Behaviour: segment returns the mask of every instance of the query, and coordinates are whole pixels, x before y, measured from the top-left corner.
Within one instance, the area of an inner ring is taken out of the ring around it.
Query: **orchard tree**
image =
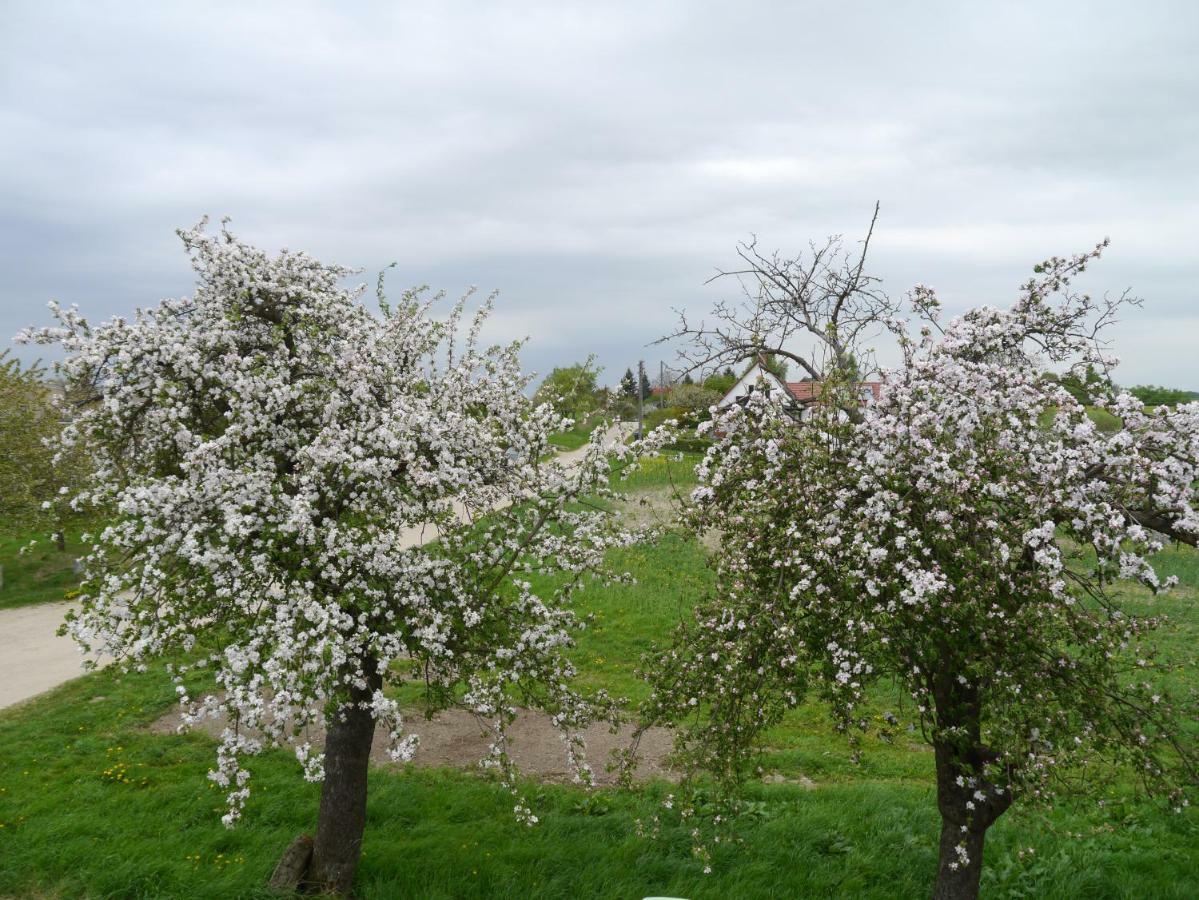
[[[763,253],[756,239],[738,246],[739,267],[719,270],[708,282],[734,278],[741,288],[742,300],[717,302],[709,317],[694,322],[685,311],[679,311],[679,328],[655,343],[676,343],[685,371],[704,371],[723,365],[727,376],[750,360],[759,361],[782,381],[789,373],[805,379],[858,380],[872,368],[872,354],[866,342],[884,332],[901,307],[880,289],[879,280],[864,269],[879,211],[877,204],[860,252],[847,253],[840,236],[833,236],[822,244],[811,243],[808,254]],[[845,411],[853,420],[861,417],[855,405]]]
[[[1199,404],[1148,412],[1138,399],[1112,387],[1092,400],[1124,421],[1119,434],[1103,435],[1061,382],[1044,378],[1046,364],[1109,373],[1114,364],[1099,339],[1127,297],[1099,301],[1070,289],[1070,280],[1100,254],[1104,244],[1087,254],[1042,263],[1010,309],[981,307],[943,324],[934,291],[918,286],[909,297],[920,331],[912,335],[890,301],[862,294],[861,265],[832,266],[833,277],[805,279],[806,265],[792,271],[800,291],[774,309],[799,321],[819,307],[826,317],[811,319],[814,335],[827,349],[820,402],[802,425],[761,397],[728,409],[711,427],[717,439],[700,467],[690,524],[722,529],[715,590],[649,672],[654,688],[645,716],[656,723],[690,715],[680,743],[695,768],[714,770],[731,786],[753,770],[758,738],[811,690],[830,703],[838,725],[857,746],[862,734],[877,727],[885,739],[908,724],[932,746],[942,827],[935,898],[972,898],[978,895],[985,833],[1015,801],[1047,801],[1060,791],[1102,790],[1106,777],[1134,776],[1180,811],[1197,782],[1196,751],[1184,725],[1195,718],[1194,698],[1172,698],[1164,676],[1172,661],[1158,659],[1149,638],[1163,617],[1138,615],[1119,600],[1118,584],[1129,579],[1161,593],[1174,582],[1157,576],[1151,560],[1167,538],[1194,544],[1199,537]],[[853,308],[854,328],[864,329],[868,316],[897,336],[903,363],[886,372],[880,401],[863,407],[842,363],[855,348],[837,315]],[[870,686],[881,681],[901,686],[912,706],[871,715]],[[750,315],[756,332],[737,334],[723,322],[728,347],[787,332],[788,322]]]
[[[1087,367],[1081,375],[1071,371],[1060,376],[1055,373],[1046,373],[1045,378],[1051,381],[1057,381],[1081,404],[1088,405],[1092,404],[1092,395],[1096,395],[1101,397],[1110,392],[1110,385],[1105,385],[1103,377],[1092,367]],[[1134,389],[1129,392],[1143,401],[1145,397],[1140,397]]]
[[[460,704],[488,723],[495,737],[486,764],[500,772],[517,797],[504,737],[518,701],[551,709],[579,779],[590,780],[578,731],[610,704],[603,696],[585,697],[570,687],[574,670],[563,655],[578,624],[567,600],[609,547],[628,538],[580,499],[605,492],[610,465],[597,442],[570,469],[552,460],[548,435],[563,426],[559,414],[526,398],[517,345],[483,348],[477,340],[490,300],[465,328],[463,299],[444,322],[431,317],[435,298],[414,290],[389,305],[380,277],[378,314],[339,284],[350,272],[286,250],[274,257],[202,225],[180,234],[199,278],[195,295],[93,326],[73,309],[53,308],[59,326],[28,331],[24,338],[65,347],[62,375],[87,401],[61,434],[62,446],[89,452],[95,478],[69,502],[112,511],[87,560],[83,595],[66,628],[84,649],[136,666],[167,654],[188,723],[222,715],[228,722],[210,778],[227,791],[226,826],[240,818],[250,791],[250,772],[242,761],[270,746],[292,745],[306,778],[324,783],[305,882],[318,889],[347,892],[355,875],[364,831],[368,761],[375,729],[383,729],[393,759],[408,759],[418,742],[386,688],[406,676],[424,682],[430,710]],[[198,666],[213,670],[217,689],[204,697],[189,697],[184,677]],[[564,572],[557,589],[535,590],[524,572]],[[537,818],[518,795],[515,815],[528,824]]]

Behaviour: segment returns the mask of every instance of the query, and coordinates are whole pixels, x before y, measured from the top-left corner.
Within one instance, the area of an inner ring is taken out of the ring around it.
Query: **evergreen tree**
[[[637,384],[631,368],[628,368],[621,379],[619,389],[621,394],[626,397],[635,398],[637,394]]]

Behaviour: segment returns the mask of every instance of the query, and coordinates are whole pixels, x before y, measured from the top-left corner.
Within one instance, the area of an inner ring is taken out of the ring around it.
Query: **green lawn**
[[[72,565],[75,558],[86,550],[79,540],[81,526],[66,530],[66,550],[59,551],[48,535],[41,534],[9,535],[0,537],[0,564],[3,568],[3,586],[0,590],[0,609],[17,607],[30,604],[64,599],[66,593],[77,587],[79,579],[73,572]],[[35,536],[38,542],[26,553],[19,553]]]
[[[1120,419],[1106,410],[1089,405],[1086,410],[1088,416],[1095,424],[1100,432],[1113,433],[1123,427]],[[1040,427],[1047,428],[1056,414],[1056,408],[1052,408],[1043,412],[1040,418]]]
[[[814,790],[790,784],[758,785],[750,792],[758,802],[739,826],[743,845],[718,847],[710,876],[691,855],[687,827],[666,817],[658,840],[636,837],[634,820],[652,817],[669,786],[654,783],[635,792],[600,791],[594,800],[572,787],[530,785],[541,824],[531,829],[514,822],[511,795],[471,772],[374,770],[359,896],[383,898],[637,898],[654,895],[697,898],[928,897],[934,873],[938,830],[928,751],[916,743],[868,744],[865,763],[857,767],[820,706],[800,709],[769,736],[768,769],[815,782]],[[282,848],[314,822],[318,789],[301,781],[294,759],[279,751],[254,764],[253,793],[242,825],[230,832],[220,826],[221,798],[203,777],[214,761],[214,743],[204,737],[152,735],[143,728],[169,708],[174,694],[166,676],[154,670],[137,676],[100,672],[0,716],[0,896],[103,897],[267,897],[262,886]],[[1171,815],[1128,795],[1102,810],[1091,803],[1061,803],[1052,810],[1012,810],[989,832],[984,897],[1191,898],[1199,894],[1199,814]],[[590,586],[577,600],[595,619],[575,650],[584,683],[636,698],[645,691],[632,672],[641,652],[665,636],[710,578],[698,543],[673,535],[656,546],[630,547],[612,560],[638,578],[633,586]],[[1139,591],[1128,591],[1128,603],[1174,610],[1175,628],[1162,642],[1181,653],[1199,641],[1199,555],[1185,549],[1166,552],[1161,569],[1184,579],[1184,588],[1169,600],[1154,600]],[[665,460],[638,473],[633,486],[660,488],[679,473]]]
[[[577,449],[587,443],[594,429],[601,424],[601,416],[593,415],[578,419],[570,430],[552,434],[549,438],[550,443],[561,449],[570,450]]]

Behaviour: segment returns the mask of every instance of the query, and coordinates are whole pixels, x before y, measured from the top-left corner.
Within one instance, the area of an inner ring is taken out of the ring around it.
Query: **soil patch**
[[[630,528],[653,527],[667,527],[677,522],[679,500],[673,488],[653,488],[630,492],[625,500],[618,505],[617,512],[623,522]],[[721,532],[716,529],[710,529],[697,536],[701,544],[709,553],[719,550],[721,542]]]
[[[487,756],[492,737],[472,714],[460,710],[446,710],[427,720],[417,713],[405,718],[405,726],[420,736],[420,742],[411,764],[421,767],[477,768],[480,760]],[[552,726],[549,716],[539,711],[522,710],[508,730],[509,754],[523,775],[543,781],[567,783],[573,781],[559,731]],[[628,748],[632,739],[633,727],[627,724],[614,734],[607,725],[594,725],[584,731],[588,760],[594,770],[597,784],[612,785],[616,780],[615,772],[607,771],[613,752]],[[652,728],[643,734],[639,746],[639,764],[633,778],[639,781],[659,778],[677,781],[678,775],[670,769],[668,761],[673,748],[673,734],[666,728]],[[162,734],[177,733],[181,724],[181,713],[176,709],[150,724],[149,731]],[[387,735],[378,729],[372,749],[372,761],[379,765],[396,767],[387,754]],[[193,728],[218,740],[225,726],[224,719],[210,719]],[[314,746],[324,744],[323,730],[314,730],[311,740]]]

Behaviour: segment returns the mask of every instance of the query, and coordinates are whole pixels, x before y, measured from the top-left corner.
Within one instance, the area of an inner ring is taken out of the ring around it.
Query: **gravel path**
[[[12,705],[50,689],[82,674],[83,656],[69,637],[58,637],[55,633],[71,604],[63,601],[0,611],[0,708]]]
[[[64,601],[0,611],[0,709],[13,705],[48,690],[83,674],[82,663],[84,658],[70,638],[59,637],[54,634],[71,604]],[[416,545],[435,538],[435,532],[414,530],[404,536],[405,543]],[[568,465],[581,457],[585,448],[560,454],[559,459]],[[603,436],[607,443],[628,432],[627,426],[617,426]]]

